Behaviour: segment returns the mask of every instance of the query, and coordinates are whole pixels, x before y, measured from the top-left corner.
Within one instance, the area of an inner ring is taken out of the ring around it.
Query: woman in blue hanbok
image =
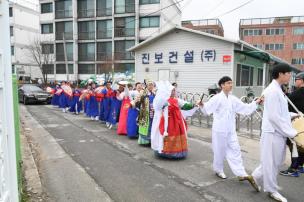
[[[137,105],[136,106],[136,101],[139,101],[140,91],[142,90],[142,86],[140,82],[139,82],[135,84],[135,87],[136,89],[130,92],[131,107],[130,107],[128,111],[127,126],[127,136],[130,138],[137,138],[138,136],[138,127],[137,120],[139,112],[139,109]]]
[[[102,109],[100,115],[100,120],[104,121],[106,122],[106,126],[109,127],[110,125],[109,120],[111,105],[111,98],[113,95],[113,91],[111,87],[112,83],[111,81],[107,81],[105,84],[106,87],[103,89],[101,93],[103,94]]]
[[[51,99],[51,104],[54,106],[59,106],[59,100],[60,94],[62,91],[63,90],[59,91],[59,89],[61,89],[59,85],[56,85],[56,86],[52,94],[53,94],[52,101]]]
[[[119,98],[121,93],[124,91],[124,87],[123,85],[119,85],[119,89],[112,92],[111,98],[110,112],[107,123],[108,122],[110,124],[108,128],[111,129],[119,120],[120,111],[122,102]]]
[[[79,114],[82,109],[82,101],[80,100],[81,92],[77,87],[76,88],[73,92],[73,97],[71,103],[70,110],[69,108],[70,112],[76,113],[74,114]]]

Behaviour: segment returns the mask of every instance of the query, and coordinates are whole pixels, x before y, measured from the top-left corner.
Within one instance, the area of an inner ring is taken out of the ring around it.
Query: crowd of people
[[[85,89],[80,89],[76,86],[73,90],[69,87],[69,83],[63,82],[52,90],[53,95],[52,104],[61,108],[64,113],[68,111],[78,114],[82,111],[93,120],[103,122],[109,130],[117,124],[116,131],[118,135],[125,135],[130,138],[137,139],[139,145],[151,146],[156,156],[163,158],[178,159],[186,158],[188,153],[187,128],[186,117],[191,116],[198,110],[207,115],[213,114],[212,137],[213,163],[213,169],[216,175],[223,180],[227,178],[224,172],[224,160],[227,160],[230,168],[240,181],[247,180],[258,193],[263,185],[264,191],[269,193],[270,197],[278,201],[288,201],[278,191],[277,177],[280,167],[284,161],[286,145],[287,140],[293,142],[293,138],[297,135],[297,131],[292,127],[290,114],[286,97],[281,87],[289,82],[291,75],[291,68],[285,64],[279,64],[273,67],[272,75],[273,81],[264,91],[261,97],[249,104],[245,104],[231,94],[233,83],[232,79],[227,76],[222,77],[218,82],[221,92],[215,95],[205,103],[201,99],[192,104],[178,98],[177,84],[166,81],[153,82],[148,80],[144,84],[137,82],[134,86],[124,81],[118,82],[118,88],[114,90],[111,80],[99,86],[93,82],[88,84]],[[262,120],[261,151],[261,163],[250,176],[243,166],[241,151],[236,132],[235,114],[251,115],[260,104],[264,104],[264,111]],[[299,73],[296,78],[299,89],[289,96],[303,111],[304,96],[303,92],[304,86],[304,73]],[[299,171],[303,172],[303,153],[299,152],[298,156],[293,156],[292,164],[288,170],[280,172],[284,175],[297,176]],[[298,114],[292,115],[299,118]]]

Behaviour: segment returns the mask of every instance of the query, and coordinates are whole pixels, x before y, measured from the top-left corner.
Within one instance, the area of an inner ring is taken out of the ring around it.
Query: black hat
[[[301,79],[304,80],[304,72],[301,72],[297,74],[295,78],[297,79]]]

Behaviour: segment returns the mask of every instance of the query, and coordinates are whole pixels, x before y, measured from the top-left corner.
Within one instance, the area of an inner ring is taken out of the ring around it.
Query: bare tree
[[[54,44],[50,41],[51,42],[44,41],[42,42],[40,38],[37,37],[32,40],[31,44],[27,46],[27,48],[29,52],[29,56],[32,61],[38,65],[42,73],[44,83],[47,83],[47,69],[44,67],[48,67],[46,66],[54,63],[54,53],[51,53],[51,51],[46,49],[47,50],[43,50],[43,44]]]

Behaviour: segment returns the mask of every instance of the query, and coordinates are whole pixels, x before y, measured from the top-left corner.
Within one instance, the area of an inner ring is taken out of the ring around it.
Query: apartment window
[[[297,27],[293,28],[293,34],[296,35],[304,35],[304,27]]]
[[[263,44],[254,44],[253,46],[260,49],[263,49]]]
[[[12,65],[12,74],[15,74],[16,73],[15,66],[16,65]]]
[[[122,13],[134,13],[135,11],[135,0],[115,0],[115,13],[119,14]]]
[[[15,50],[14,51],[14,46],[11,46],[11,55],[14,56]]]
[[[53,33],[53,24],[51,23],[49,24],[41,24],[41,32],[42,34],[46,34]]]
[[[245,29],[243,32],[244,36],[255,36],[262,35],[263,34],[263,30],[261,29]]]
[[[97,16],[107,16],[112,15],[112,0],[97,0]]]
[[[114,72],[117,73],[122,73],[126,75],[127,76],[134,73],[135,71],[134,63],[116,63],[114,66]]]
[[[127,40],[129,41],[115,41],[115,51],[114,49],[115,55],[115,60],[130,60],[134,59],[134,58],[131,53],[126,50],[128,49],[135,45],[135,41],[131,40]]]
[[[97,64],[96,73],[97,74],[101,75],[104,74],[105,78],[105,80],[109,80],[107,79],[109,78],[111,73],[112,73],[112,65],[110,64]]]
[[[128,17],[124,18],[116,18],[115,21],[115,37],[124,37],[135,36],[135,18],[133,17]]]
[[[14,36],[13,27],[14,26],[10,26],[10,36]]]
[[[266,29],[266,35],[284,35],[284,28],[272,28],[270,29]]]
[[[293,58],[291,63],[297,65],[303,65],[304,63],[304,58]]]
[[[159,27],[160,21],[160,20],[159,16],[152,16],[150,17],[141,17],[140,20],[140,28],[158,27]]]
[[[65,61],[64,48],[63,43],[57,43],[56,46],[56,60],[59,61]],[[73,61],[73,43],[66,43],[66,52],[67,60],[69,61]]]
[[[87,21],[83,22],[78,22],[78,36],[80,40],[90,40],[95,39],[95,22],[93,21]]]
[[[257,86],[262,86],[263,84],[263,69],[258,68],[257,70],[258,70]]]
[[[102,43],[97,43],[97,60],[100,61],[108,61],[112,60],[112,42],[100,42]]]
[[[151,4],[156,4],[160,3],[160,0],[140,0],[139,4],[140,2],[140,5]]]
[[[56,40],[62,40],[63,38],[63,34],[65,38],[67,40],[72,40],[73,38],[73,25],[71,21],[67,21],[69,22],[60,22],[56,23]]]
[[[95,14],[94,4],[94,0],[78,0],[78,17],[81,18],[93,17]]]
[[[265,44],[265,50],[283,50],[284,46],[284,44]]]
[[[53,4],[51,3],[44,3],[42,4],[41,5],[41,12],[42,14],[47,13],[52,13],[53,11]]]
[[[253,67],[245,65],[239,64],[237,64],[237,73],[236,82],[236,86],[252,86],[253,84]]]
[[[73,16],[72,7],[72,0],[62,0],[60,1],[55,1],[55,18],[58,19],[67,18],[71,18]]]
[[[78,48],[79,52],[78,53],[79,61],[94,61],[95,59],[95,43],[80,43],[78,44]]]
[[[304,43],[294,43],[293,45],[293,49],[298,50],[304,50]]]
[[[13,17],[13,8],[11,6],[9,9],[9,17]]]
[[[78,64],[78,73],[81,74],[95,74],[95,65],[93,64]]]
[[[101,21],[97,21],[97,38],[99,39],[112,38],[112,20],[105,20]]]
[[[52,64],[43,64],[42,67],[44,74],[54,74],[54,65]]]
[[[54,52],[54,45],[52,44],[41,44],[42,52],[42,54],[53,54]]]

